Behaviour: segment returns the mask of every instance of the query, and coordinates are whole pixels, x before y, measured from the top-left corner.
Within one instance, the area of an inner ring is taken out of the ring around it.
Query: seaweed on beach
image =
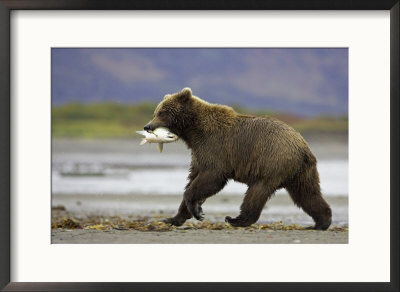
[[[60,220],[58,220],[52,224],[52,229],[60,228],[65,229],[81,229],[83,228],[79,222],[75,219],[71,218],[64,218]]]
[[[177,227],[158,220],[153,220],[149,217],[122,218],[118,216],[105,217],[93,215],[86,216],[82,218],[77,218],[66,215],[61,217],[53,217],[52,229],[74,229],[97,230],[103,231],[108,230],[121,230],[130,231],[153,232],[164,232],[176,230],[182,232],[189,230],[236,230],[257,231],[261,230],[278,231],[303,230],[308,230],[306,227],[295,224],[286,225],[282,221],[274,223],[264,224],[253,224],[247,227],[233,227],[227,223],[206,221],[194,223],[188,222],[181,226]],[[348,232],[348,226],[333,226],[326,231],[341,232]]]

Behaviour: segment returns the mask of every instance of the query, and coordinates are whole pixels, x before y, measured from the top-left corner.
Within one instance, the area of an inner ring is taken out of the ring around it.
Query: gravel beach
[[[99,196],[89,195],[85,196],[57,195],[53,197],[52,224],[52,244],[69,244],[74,243],[85,244],[89,243],[108,244],[112,243],[139,244],[182,244],[186,243],[225,244],[319,244],[348,244],[348,198],[339,196],[335,197],[326,197],[333,210],[333,225],[326,231],[305,230],[304,228],[313,225],[312,219],[301,210],[294,206],[288,196],[278,195],[271,199],[265,208],[258,222],[250,228],[233,228],[224,223],[224,216],[229,215],[234,216],[239,208],[242,198],[238,196],[221,195],[212,197],[204,203],[205,223],[192,219],[180,227],[168,227],[159,222],[163,219],[173,215],[182,196],[145,195],[123,196]],[[153,209],[158,204],[164,209]]]
[[[129,244],[133,243],[140,244],[203,244],[230,244],[234,243],[239,244],[348,244],[348,231],[318,231],[298,230],[280,231],[262,230],[258,231],[238,230],[231,230],[227,231],[221,230],[182,230],[178,229],[170,232],[151,232],[129,231],[112,230],[108,231],[86,230],[53,230],[52,235],[52,243],[66,244],[69,243],[78,243],[82,244],[89,243],[108,244],[112,243],[117,244]]]

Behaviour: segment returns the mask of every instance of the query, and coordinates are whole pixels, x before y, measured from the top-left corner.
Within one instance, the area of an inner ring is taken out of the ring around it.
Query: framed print
[[[398,291],[398,218],[399,208],[398,193],[399,1],[313,2],[278,1],[242,3],[161,2],[59,1],[34,1],[0,1],[2,124],[1,233],[1,287],[6,291],[84,290],[88,291],[141,290],[295,291],[299,290]]]
[[[52,244],[83,243],[192,243],[227,244],[266,243],[289,244],[296,243],[347,244],[349,232],[348,213],[348,48],[134,48],[56,48],[51,49],[52,103],[52,223]],[[238,159],[232,167],[226,165],[208,172],[208,198],[202,191],[204,218],[188,218],[187,211],[179,207],[191,164],[188,186],[199,181],[199,189],[205,187],[196,173],[203,163],[214,161],[230,161],[229,157],[222,158],[220,151],[221,146]],[[275,183],[259,182],[263,185],[259,190],[249,181],[258,176],[266,176],[273,182],[269,168],[263,167],[261,172],[246,172],[247,168],[256,169],[264,164],[281,165],[288,163],[292,166],[286,171],[275,169],[277,182],[283,181],[280,189]],[[181,105],[179,100],[183,94],[187,95],[191,113],[180,112],[179,116],[190,116],[192,126],[183,129],[169,119]],[[239,138],[230,129],[240,131],[240,137],[251,131],[243,145],[237,142],[233,148],[228,145]],[[287,140],[300,151],[288,149],[290,158],[280,157]],[[250,145],[267,144],[268,152],[260,149],[243,153]],[[197,167],[197,158],[190,159],[190,150],[200,156],[207,152],[207,157]],[[330,233],[306,232],[302,229],[314,226],[320,230],[328,229]],[[298,181],[311,181],[306,191],[295,186]],[[165,122],[156,113],[153,122],[148,123],[156,108],[158,112],[165,112]],[[314,193],[313,202],[321,201],[310,206],[304,194]],[[260,133],[264,128],[279,131],[278,135]],[[151,96],[166,96],[158,106]],[[101,79],[103,83],[114,83],[92,91]],[[172,94],[149,91],[155,88],[163,88]],[[92,77],[87,86],[81,82],[87,75]],[[240,204],[242,209],[237,222],[234,218]],[[191,86],[173,93],[183,83]],[[302,177],[291,175],[302,167]],[[245,129],[262,124],[259,131]],[[142,129],[156,125],[153,133]],[[155,155],[152,143],[157,144],[159,154]],[[326,92],[322,100],[318,98],[320,90]],[[194,132],[208,133],[191,138]],[[217,230],[223,230],[230,235],[226,237]],[[288,91],[283,91],[287,83],[291,84]],[[166,140],[156,140],[165,133]],[[225,139],[226,147],[221,140],[221,132]],[[249,218],[246,213],[260,215]],[[304,155],[305,162],[296,160]],[[246,92],[246,98],[241,98],[241,92]],[[219,111],[218,120],[212,115]],[[290,128],[281,122],[289,123],[294,129]],[[290,181],[285,181],[286,176],[292,177]],[[239,123],[232,128],[229,123]],[[236,175],[228,175],[234,170]]]

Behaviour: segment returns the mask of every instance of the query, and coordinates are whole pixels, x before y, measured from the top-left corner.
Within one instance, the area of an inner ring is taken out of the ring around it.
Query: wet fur
[[[208,103],[193,95],[190,89],[186,88],[180,92],[165,96],[164,100],[158,105],[155,111],[153,120],[146,126],[152,129],[162,126],[168,128],[182,139],[191,150],[192,159],[189,176],[189,181],[185,188],[183,199],[176,216],[165,221],[175,225],[181,225],[193,216],[201,221],[203,217],[201,206],[207,198],[219,192],[226,184],[229,179],[247,184],[248,188],[241,207],[241,212],[236,218],[226,217],[226,221],[235,226],[249,226],[257,221],[265,204],[275,191],[281,188],[286,188],[295,204],[301,208],[314,219],[316,229],[326,230],[331,225],[331,210],[321,194],[315,156],[311,152],[309,146],[298,132],[284,123],[270,117],[258,117],[238,114],[230,107]]]

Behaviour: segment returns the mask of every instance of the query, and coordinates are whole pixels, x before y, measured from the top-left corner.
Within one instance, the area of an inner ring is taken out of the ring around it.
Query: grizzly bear
[[[325,230],[331,225],[331,211],[330,207],[321,195],[316,160],[308,145],[301,135],[291,127],[282,122],[267,116],[259,117],[239,114],[230,107],[216,104],[211,104],[193,95],[190,88],[185,88],[179,92],[166,96],[158,105],[155,110],[153,119],[145,126],[143,130],[153,130],[159,127],[166,127],[179,136],[191,150],[192,159],[187,183],[177,215],[168,219],[164,222],[178,226],[194,216],[198,221],[203,219],[202,205],[207,198],[219,192],[227,183],[229,179],[247,184],[248,188],[240,208],[240,213],[236,218],[226,217],[225,221],[236,227],[243,227],[251,225],[258,220],[264,206],[275,191],[281,188],[285,188],[296,205],[304,210],[315,222],[315,229]]]

